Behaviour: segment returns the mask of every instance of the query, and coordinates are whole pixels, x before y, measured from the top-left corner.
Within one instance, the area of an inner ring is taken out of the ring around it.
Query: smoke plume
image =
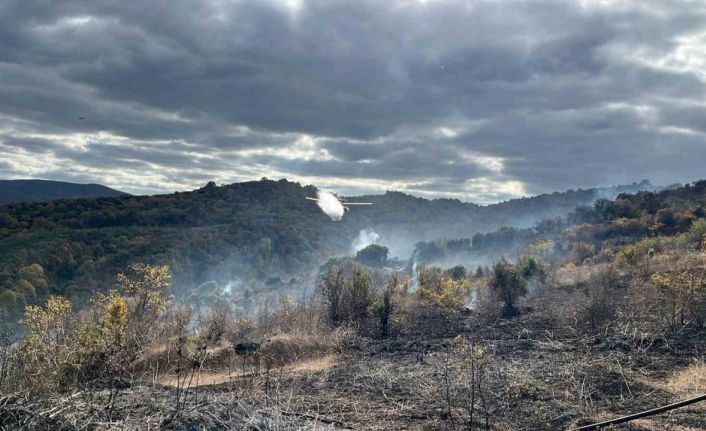
[[[351,249],[353,255],[358,251],[372,244],[376,244],[380,239],[380,235],[371,228],[365,228],[360,231],[357,237],[353,240],[351,244]]]

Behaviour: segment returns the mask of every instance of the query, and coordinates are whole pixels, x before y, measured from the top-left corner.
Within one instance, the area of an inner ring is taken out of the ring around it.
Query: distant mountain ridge
[[[21,180],[0,180],[0,205],[11,203],[32,202],[42,202],[62,199],[83,198],[116,197],[128,194],[99,184],[83,184],[49,180],[33,179],[23,179]]]

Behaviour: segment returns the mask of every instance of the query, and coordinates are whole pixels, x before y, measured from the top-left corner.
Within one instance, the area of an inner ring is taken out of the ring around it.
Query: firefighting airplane
[[[345,213],[349,210],[348,206],[353,205],[373,205],[369,202],[344,202],[339,199],[338,196],[333,193],[319,190],[317,193],[317,198],[307,197],[305,198],[309,200],[315,201],[322,211],[334,221],[340,221]]]

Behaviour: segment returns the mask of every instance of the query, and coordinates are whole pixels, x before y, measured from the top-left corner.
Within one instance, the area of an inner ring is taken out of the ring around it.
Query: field
[[[704,351],[703,339],[682,340],[683,346],[669,345],[663,340],[617,337],[576,336],[552,323],[529,315],[517,320],[501,320],[492,325],[482,324],[470,312],[457,319],[453,332],[442,336],[421,333],[380,340],[356,338],[332,352],[259,372],[242,357],[228,352],[224,357],[222,345],[194,376],[182,408],[174,408],[178,387],[176,375],[160,375],[126,383],[121,389],[91,388],[36,402],[19,394],[0,400],[6,429],[9,417],[17,418],[16,429],[250,429],[254,430],[323,429],[390,430],[487,429],[505,430],[570,429],[574,426],[656,407],[706,391],[706,366],[692,357],[694,349]],[[706,405],[695,405],[634,422],[620,429],[643,430],[698,430],[706,428]],[[460,344],[482,347],[483,355],[471,368]],[[475,369],[477,388],[474,409],[469,408],[470,369]]]

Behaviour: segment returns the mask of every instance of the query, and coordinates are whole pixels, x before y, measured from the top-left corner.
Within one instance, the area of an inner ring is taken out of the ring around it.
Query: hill
[[[485,207],[450,199],[427,200],[396,192],[361,198],[374,202],[373,206],[357,208],[337,223],[332,222],[314,205],[303,198],[315,194],[315,188],[284,180],[276,181],[264,180],[217,187],[214,183],[190,192],[153,196],[122,196],[91,199],[72,199],[0,206],[0,281],[7,320],[21,312],[26,303],[42,302],[49,293],[61,293],[81,303],[95,290],[104,290],[114,283],[114,275],[133,261],[170,265],[176,291],[218,296],[224,293],[245,308],[261,304],[264,299],[286,293],[300,293],[309,275],[330,257],[351,252],[351,243],[363,229],[374,229],[395,256],[409,257],[418,241],[440,237],[469,237],[478,232],[492,231],[502,226],[526,226],[545,218],[563,215],[578,205],[588,204],[605,195],[651,188],[648,182],[617,188],[570,191],[511,201]]]
[[[99,184],[81,184],[57,181],[34,179],[27,179],[25,180],[0,180],[0,205],[11,203],[28,202],[39,202],[56,200],[60,199],[81,198],[116,197],[127,194]]]
[[[706,429],[706,381],[706,210],[706,180],[686,186],[601,199],[558,220],[549,219],[531,228],[508,228],[462,240],[442,242],[444,253],[467,249],[486,253],[511,242],[522,249],[517,259],[501,259],[472,271],[467,258],[454,268],[419,264],[412,280],[406,271],[379,265],[380,259],[338,259],[342,265],[328,267],[320,278],[316,296],[259,307],[250,318],[231,311],[227,302],[204,307],[201,301],[171,297],[167,266],[133,264],[108,296],[97,294],[85,308],[59,296],[26,310],[21,340],[0,336],[0,394],[0,425],[5,429],[136,429],[151,428],[192,429],[195,425],[212,429],[314,430],[465,429],[519,430],[594,429],[590,424],[646,411],[648,416],[625,425],[625,429],[650,431]],[[283,198],[303,188],[290,182],[232,185],[238,195],[282,189],[271,196]],[[21,269],[22,280],[12,292],[44,287],[41,269],[32,266]],[[217,193],[218,188],[207,187],[201,194]],[[428,244],[418,250],[427,254],[434,248]],[[0,301],[7,303],[8,289]],[[410,197],[396,196],[410,204]]]

